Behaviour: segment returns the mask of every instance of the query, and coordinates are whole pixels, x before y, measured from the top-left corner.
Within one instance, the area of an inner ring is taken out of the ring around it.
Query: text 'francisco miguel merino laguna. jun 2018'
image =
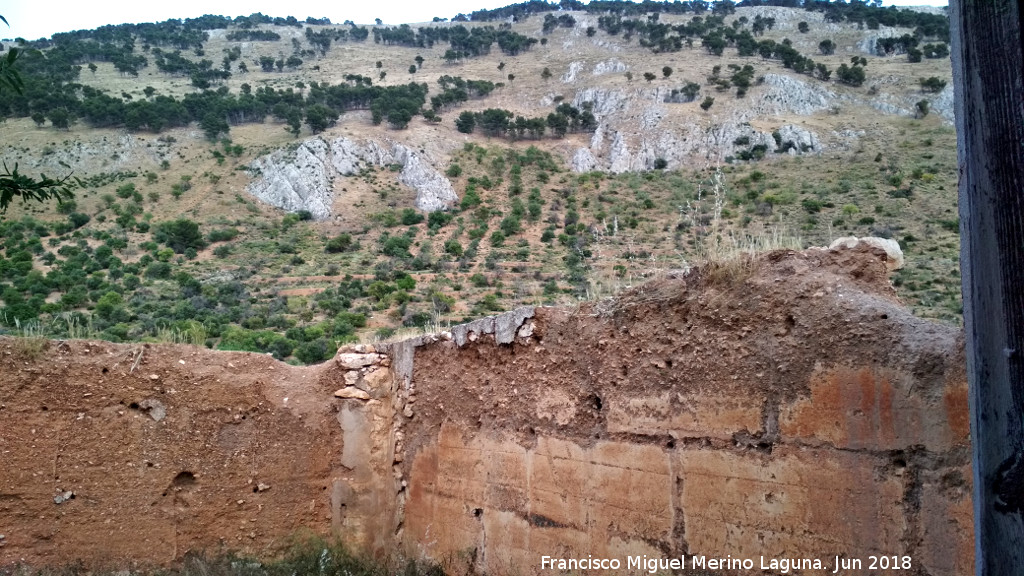
[[[595,558],[591,556],[578,558],[555,558],[548,556],[541,556],[541,570],[611,570],[644,571],[654,574],[662,571],[692,569],[725,570],[760,570],[786,574],[794,570],[809,571],[819,571],[826,574],[837,574],[849,571],[868,570],[910,570],[913,565],[911,556],[884,555],[861,558],[850,558],[838,556],[824,560],[817,558],[778,558],[759,556],[755,558],[711,557],[700,555],[682,556],[668,558],[639,555],[624,558]]]

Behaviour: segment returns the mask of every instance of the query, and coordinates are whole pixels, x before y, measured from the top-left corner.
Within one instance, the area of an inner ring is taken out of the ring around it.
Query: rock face
[[[574,155],[571,162],[572,169],[577,172],[585,172],[592,171],[597,165],[597,161],[590,150],[586,148],[579,148]]]
[[[790,113],[801,115],[808,115],[828,109],[836,103],[836,94],[818,83],[813,84],[787,76],[775,74],[765,74],[764,79],[764,86],[768,88],[762,93],[751,109],[754,114],[762,115]]]
[[[617,173],[653,169],[657,160],[665,160],[669,169],[690,165],[697,159],[718,163],[758,146],[763,146],[769,152],[790,141],[793,146],[786,146],[790,154],[818,154],[826,147],[817,134],[803,127],[792,124],[780,124],[775,131],[782,137],[777,144],[772,130],[755,130],[750,122],[756,118],[785,114],[809,115],[831,108],[837,96],[826,89],[784,76],[768,74],[765,78],[767,88],[751,99],[751,105],[731,115],[720,118],[705,126],[695,122],[668,122],[671,106],[684,105],[697,106],[678,96],[673,97],[670,88],[662,87],[625,90],[590,88],[578,90],[572,104],[578,107],[589,101],[599,123],[588,148],[577,149],[569,162],[575,171],[606,170]]]
[[[580,61],[573,61],[570,65],[566,73],[561,76],[561,81],[564,83],[572,83],[576,81],[577,77],[584,67],[584,63]]]
[[[903,77],[872,75],[869,90],[854,92],[804,76],[783,72],[765,73],[742,100],[732,101],[704,87],[695,98],[685,96],[680,89],[695,78],[680,77],[678,81],[613,87],[603,79],[604,86],[587,86],[582,81],[583,62],[574,61],[562,80],[579,86],[571,101],[578,108],[588,101],[599,124],[588,147],[572,149],[567,159],[576,171],[602,170],[615,172],[651,170],[663,160],[668,169],[723,163],[731,158],[741,160],[764,153],[771,154],[780,149],[791,155],[818,154],[827,149],[848,149],[857,137],[848,130],[817,132],[792,117],[843,113],[847,107],[870,107],[884,114],[912,117],[922,96],[917,90],[909,91]],[[775,18],[777,30],[796,30],[798,23],[808,19],[812,27],[839,33],[842,27],[804,11],[770,7],[744,9],[748,18],[760,15]],[[953,89],[949,86],[939,94],[925,96],[934,115],[953,123]],[[593,63],[592,77],[625,72],[630,66],[615,57]],[[884,28],[866,35],[859,49],[853,45],[846,47],[872,53],[878,39],[891,36],[898,31]],[[722,103],[703,111],[696,103],[710,95]],[[811,53],[817,46],[803,45],[799,34],[794,46]],[[542,103],[553,102],[553,96]]]
[[[307,211],[319,220],[330,218],[333,199],[332,176],[335,172],[328,159],[329,147],[323,140],[314,139],[304,142],[298,149],[291,153],[281,150],[253,161],[249,167],[261,177],[246,187],[250,193],[265,202],[289,212]]]
[[[610,59],[608,60],[599,62],[595,65],[592,73],[596,76],[613,73],[620,73],[628,71],[628,66],[622,62],[615,59]]]
[[[450,207],[459,200],[450,182],[419,153],[400,143],[370,141],[360,142],[346,138],[338,138],[328,141],[319,137],[304,141],[295,151],[280,150],[255,160],[249,166],[256,177],[247,189],[252,195],[269,204],[290,212],[307,211],[316,219],[321,220],[331,217],[334,198],[333,182],[337,177],[354,175],[366,166],[400,165],[399,182],[416,190],[416,207],[425,211],[436,211]]]
[[[881,26],[877,32],[865,35],[857,44],[856,49],[864,54],[873,56],[877,56],[877,44],[878,40],[898,36],[902,33],[898,29]]]
[[[942,117],[946,122],[951,124],[955,121],[954,110],[954,88],[951,82],[940,93],[930,100],[931,111]]]
[[[792,143],[794,147],[788,148],[791,155],[810,150],[818,151],[821,147],[815,134],[807,129],[792,124],[782,125],[778,131],[782,144]]]

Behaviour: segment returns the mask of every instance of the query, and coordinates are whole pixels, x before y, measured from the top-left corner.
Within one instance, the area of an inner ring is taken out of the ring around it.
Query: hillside
[[[898,295],[921,316],[960,322],[955,148],[949,61],[942,15],[819,4],[816,10],[758,6],[680,4],[687,12],[632,13],[623,3],[593,3],[531,14],[530,4],[471,15],[471,21],[368,26],[250,16],[107,28],[57,36],[22,59],[26,94],[0,93],[3,161],[27,174],[72,175],[81,181],[75,200],[60,206],[14,205],[0,222],[3,256],[0,260],[0,326],[32,334],[128,340],[186,341],[226,349],[269,352],[282,359],[312,364],[332,356],[338,342],[389,337],[396,331],[469,319],[522,304],[566,303],[602,297],[710,256],[727,257],[742,248],[822,246],[843,235],[897,238],[908,263],[892,277]]]

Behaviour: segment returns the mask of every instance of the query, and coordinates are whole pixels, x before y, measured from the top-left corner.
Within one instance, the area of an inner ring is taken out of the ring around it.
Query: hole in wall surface
[[[171,484],[177,487],[182,487],[194,485],[196,482],[196,477],[192,472],[188,471],[182,471],[176,475]]]

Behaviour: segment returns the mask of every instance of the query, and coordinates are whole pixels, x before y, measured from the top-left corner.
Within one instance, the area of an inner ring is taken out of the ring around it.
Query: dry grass
[[[49,346],[49,341],[45,337],[46,332],[43,326],[38,322],[34,322],[22,324],[19,320],[15,319],[14,322],[17,337],[11,340],[14,355],[27,362],[34,362],[43,358]]]
[[[188,327],[183,329],[164,327],[159,328],[152,340],[156,342],[178,344],[187,344],[197,346],[204,346],[208,337],[208,332],[205,326],[199,322],[195,321],[190,321]]]
[[[137,568],[126,570],[116,566],[98,567],[80,563],[35,567],[18,564],[0,568],[0,576],[69,576],[83,574],[95,576],[285,576],[307,575],[334,576],[386,576],[400,574],[407,576],[430,576],[461,575],[469,573],[456,558],[441,564],[404,557],[398,554],[383,560],[354,552],[339,541],[329,541],[317,536],[302,535],[296,537],[287,551],[280,558],[263,560],[229,551],[211,552],[188,552],[181,561],[168,568]]]

